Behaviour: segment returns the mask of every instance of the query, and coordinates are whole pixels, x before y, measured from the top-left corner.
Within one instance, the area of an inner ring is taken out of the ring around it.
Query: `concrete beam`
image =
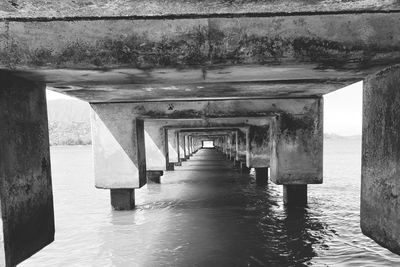
[[[379,68],[400,62],[400,28],[400,13],[379,13],[373,14],[342,14],[314,16],[217,18],[176,19],[162,20],[125,20],[22,22],[1,22],[0,29],[8,33],[0,36],[0,68],[28,77],[46,82],[53,89],[92,102],[112,102],[156,99],[161,100],[203,97],[207,98],[228,97],[303,97],[318,96],[357,81]]]
[[[307,13],[312,14],[337,13],[382,12],[399,10],[399,5],[397,1],[393,0],[372,1],[364,0],[356,0],[344,3],[339,0],[320,0],[308,2],[298,0],[262,1],[237,1],[209,0],[205,3],[194,1],[175,0],[166,2],[161,0],[145,1],[135,1],[133,5],[130,0],[82,0],[78,2],[70,0],[54,0],[45,4],[36,0],[20,0],[17,2],[12,2],[4,1],[0,6],[0,18],[4,19],[45,20],[61,20],[98,19],[104,17],[111,19],[126,18],[152,18],[167,19],[165,18],[224,16],[242,16],[246,14],[259,14],[263,16],[290,16]]]
[[[395,253],[400,254],[400,181],[400,93],[399,89],[400,79],[400,66],[399,65],[386,69],[370,77],[364,82],[363,111],[362,167],[361,184],[361,228],[363,233],[371,238],[381,245]]]
[[[139,188],[146,184],[146,158],[144,138],[144,122],[132,114],[129,106],[114,104],[98,105],[92,104],[91,120],[92,128],[92,143],[94,159],[95,184],[97,188],[113,189],[126,189]]]
[[[272,121],[272,131],[273,135],[272,142],[271,171],[271,180],[276,183],[285,185],[300,184],[322,184],[323,176],[323,99],[315,99],[313,103],[304,108],[302,113],[292,114],[284,112],[277,114],[276,118]]]
[[[1,215],[3,230],[3,240],[0,244],[5,246],[0,248],[5,256],[5,262],[0,262],[2,266],[15,266],[40,250],[54,240],[54,216],[49,145],[48,125],[45,86],[43,84],[17,78],[9,75],[5,76],[0,74],[0,189]]]

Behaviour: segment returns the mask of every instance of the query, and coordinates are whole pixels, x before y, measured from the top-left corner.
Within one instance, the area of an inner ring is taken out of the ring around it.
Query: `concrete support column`
[[[179,162],[179,142],[177,132],[177,130],[166,129],[166,139],[167,137],[166,145],[168,149],[168,159],[167,170],[174,170],[174,168],[175,164]]]
[[[135,193],[134,189],[111,189],[110,192],[111,203],[112,207],[116,210],[129,210],[134,209],[135,205]]]
[[[364,81],[363,110],[362,164],[361,183],[361,228],[363,233],[374,240],[379,244],[400,255],[400,150],[400,92],[399,88],[400,82],[400,64],[386,69],[376,74],[369,77]]]
[[[91,118],[92,128],[92,143],[94,159],[94,164],[95,184],[97,188],[112,189],[130,189],[139,188],[146,184],[146,159],[144,137],[144,121],[135,118],[129,103],[114,103],[112,104],[91,104],[92,110]]]
[[[0,243],[1,257],[0,266],[15,266],[40,250],[54,240],[54,219],[50,156],[47,111],[45,84],[16,77],[7,72],[0,72],[0,197],[3,239]]]
[[[255,172],[256,180],[257,185],[267,185],[268,183],[268,168],[264,168],[266,167],[262,168],[255,168]]]
[[[163,175],[163,171],[147,171],[147,182],[150,183],[160,183],[161,177]]]
[[[271,120],[265,119],[260,119],[259,126],[250,126],[247,132],[246,139],[247,163],[249,167],[258,168],[270,167],[271,149],[271,133],[270,128]]]
[[[160,171],[167,170],[168,167],[169,157],[168,140],[167,131],[165,127],[166,123],[165,121],[145,121],[144,124],[145,139],[146,161],[146,171],[155,170]]]
[[[189,137],[188,135],[184,135],[184,151],[185,159],[189,159],[190,158],[189,143]]]
[[[272,136],[271,163],[271,179],[274,183],[287,185],[296,184],[321,184],[323,179],[322,171],[323,167],[323,101],[321,97],[314,99],[297,99],[296,102],[304,107],[302,113],[295,113],[281,112],[271,123]]]
[[[239,130],[237,131],[238,139],[237,138],[238,143],[236,157],[237,161],[246,161],[246,131],[248,130]]]
[[[181,162],[186,160],[185,153],[185,137],[182,133],[178,131],[179,148],[179,161]]]
[[[193,137],[191,136],[189,136],[189,155],[192,156],[194,152],[193,147]]]
[[[293,207],[303,207],[307,205],[307,186],[306,184],[304,185],[283,185],[283,201],[286,206]]]

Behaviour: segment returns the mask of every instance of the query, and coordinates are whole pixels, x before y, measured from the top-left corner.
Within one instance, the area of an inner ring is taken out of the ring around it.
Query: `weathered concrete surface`
[[[43,248],[54,240],[54,218],[50,158],[46,98],[44,84],[18,79],[16,77],[0,75],[0,187],[1,211],[3,223],[4,243],[6,266],[15,266],[19,263]]]
[[[184,147],[185,143],[184,135],[182,134],[178,131],[179,147],[179,159],[180,163],[181,161],[186,159],[185,155],[185,151]]]
[[[307,205],[307,185],[305,184],[303,185],[283,185],[283,201],[286,206],[291,207],[303,207]]]
[[[179,141],[178,134],[179,130],[170,129],[166,129],[166,132],[168,140],[167,144],[169,157],[169,162],[171,163],[175,163],[179,162],[179,152],[180,154],[179,147]]]
[[[188,159],[190,157],[189,144],[189,137],[187,133],[182,134],[184,135],[184,154],[186,159]]]
[[[271,180],[277,184],[322,184],[323,176],[323,98],[320,99],[314,99],[312,103],[308,103],[304,108],[301,113],[289,113],[283,112],[277,115],[276,119],[272,120],[272,131],[273,135],[272,139],[271,168]]]
[[[270,167],[271,147],[271,134],[270,127],[271,121],[262,126],[250,126],[246,137],[247,145],[247,150],[248,152],[247,157],[248,167],[253,168],[259,168]]]
[[[160,101],[183,99],[193,100],[206,99],[249,98],[274,98],[278,97],[285,98],[320,96],[361,80],[372,71],[327,70],[318,68],[317,64],[286,64],[282,66],[251,65],[231,66],[220,65],[206,66],[195,66],[173,69],[169,68],[129,69],[73,70],[63,69],[40,71],[40,68],[34,70],[35,74],[24,72],[19,73],[22,77],[27,76],[33,79],[46,80],[48,85],[48,89],[80,98],[86,101],[99,103],[108,102],[130,102],[151,100]]]
[[[370,77],[364,82],[363,111],[362,168],[361,199],[361,228],[364,234],[370,237],[383,246],[389,249],[395,253],[400,254],[400,200],[399,196],[400,192],[400,116],[400,92],[399,88],[400,80],[400,66],[395,66],[384,70]]]
[[[247,161],[246,157],[250,154],[249,153],[247,149],[247,137],[248,129],[244,130],[246,131],[237,131],[236,136],[237,145],[235,144],[237,150],[236,153],[236,158],[235,156],[236,161],[242,161],[246,162]]]
[[[2,22],[0,26],[4,33],[0,38],[0,68],[15,71],[20,75],[43,80],[53,89],[92,102],[110,102],[148,100],[166,100],[178,97],[182,99],[229,97],[315,97],[357,81],[379,68],[400,62],[400,28],[400,13],[382,14],[351,14],[312,16],[272,17],[209,18],[156,20],[121,20],[29,22]]]
[[[145,121],[144,124],[145,139],[146,161],[146,170],[160,170],[158,171],[166,170],[169,160],[169,151],[167,145],[168,145],[166,133],[164,126],[167,125],[167,122],[157,121]]]
[[[111,203],[112,207],[116,210],[131,210],[135,208],[135,193],[134,189],[111,189],[110,192]]]
[[[319,0],[313,1],[289,0],[274,1],[272,0],[265,1],[257,0],[248,1],[238,0],[233,1],[223,0],[216,0],[200,1],[192,0],[188,1],[178,0],[170,1],[154,0],[150,1],[110,0],[83,0],[79,1],[67,0],[54,0],[50,1],[38,0],[30,0],[8,1],[3,0],[0,4],[0,18],[10,18],[52,19],[73,18],[77,19],[81,18],[120,17],[153,17],[166,18],[171,17],[178,18],[181,16],[196,16],[223,15],[229,16],[242,15],[248,13],[274,16],[277,14],[290,16],[299,13],[326,13],[349,12],[395,11],[400,9],[398,1],[392,0],[383,0],[379,1],[363,0],[344,1],[340,0]]]
[[[96,187],[110,189],[126,189],[139,188],[146,184],[146,160],[144,134],[144,122],[131,114],[129,106],[114,104],[92,105],[91,119],[92,129],[92,143],[94,159],[95,183]]]

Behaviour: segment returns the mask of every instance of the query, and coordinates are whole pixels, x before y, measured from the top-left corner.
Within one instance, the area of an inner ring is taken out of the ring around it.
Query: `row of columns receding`
[[[112,168],[121,172],[121,167],[127,167],[122,162],[126,149],[119,153],[115,149],[118,145],[108,146],[100,132],[94,131],[94,151],[97,187],[111,189],[111,202],[113,207],[118,210],[133,209],[135,205],[134,190],[149,182],[160,183],[164,171],[173,171],[175,166],[179,166],[202,147],[204,141],[212,141],[216,149],[225,154],[227,158],[233,161],[233,165],[240,168],[242,173],[247,173],[254,167],[256,180],[258,185],[264,185],[268,183],[269,169],[271,169],[271,181],[283,185],[284,204],[291,206],[305,206],[307,202],[307,184],[314,183],[322,183],[322,127],[320,120],[322,110],[317,109],[315,113],[307,114],[306,118],[299,117],[294,122],[291,116],[289,121],[278,114],[268,116],[238,117],[175,119],[135,118],[136,130],[137,163],[145,163],[145,174],[141,173],[139,167],[137,172],[138,180],[138,186],[130,186],[126,189],[114,184],[118,184],[118,173],[114,173],[112,178],[97,176],[104,173],[104,167],[110,168],[110,163],[118,164]],[[98,106],[93,105],[92,128],[106,131],[98,127],[104,122],[98,117]],[[110,132],[108,143],[117,142],[121,145],[121,141],[115,140],[118,135],[112,133],[109,128]],[[120,156],[119,160],[104,157],[107,148],[115,150],[108,153],[111,157]],[[287,164],[290,160],[296,165],[302,164],[300,168]],[[282,131],[281,125],[283,121],[286,128]],[[317,100],[322,103],[322,98]]]

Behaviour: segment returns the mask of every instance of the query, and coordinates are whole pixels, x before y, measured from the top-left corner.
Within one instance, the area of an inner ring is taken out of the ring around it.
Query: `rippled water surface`
[[[309,205],[308,209],[285,210],[282,204],[282,188],[270,183],[268,188],[256,187],[253,175],[241,175],[231,168],[231,163],[214,155],[208,160],[199,153],[194,158],[172,172],[167,172],[162,178],[162,185],[151,184],[136,191],[137,209],[133,211],[113,211],[110,207],[108,190],[95,189],[92,167],[91,147],[55,147],[51,149],[56,219],[56,241],[25,262],[20,266],[303,266],[400,266],[400,257],[380,247],[360,233],[359,225],[360,165],[360,140],[326,140],[324,150],[324,185],[309,185]]]

